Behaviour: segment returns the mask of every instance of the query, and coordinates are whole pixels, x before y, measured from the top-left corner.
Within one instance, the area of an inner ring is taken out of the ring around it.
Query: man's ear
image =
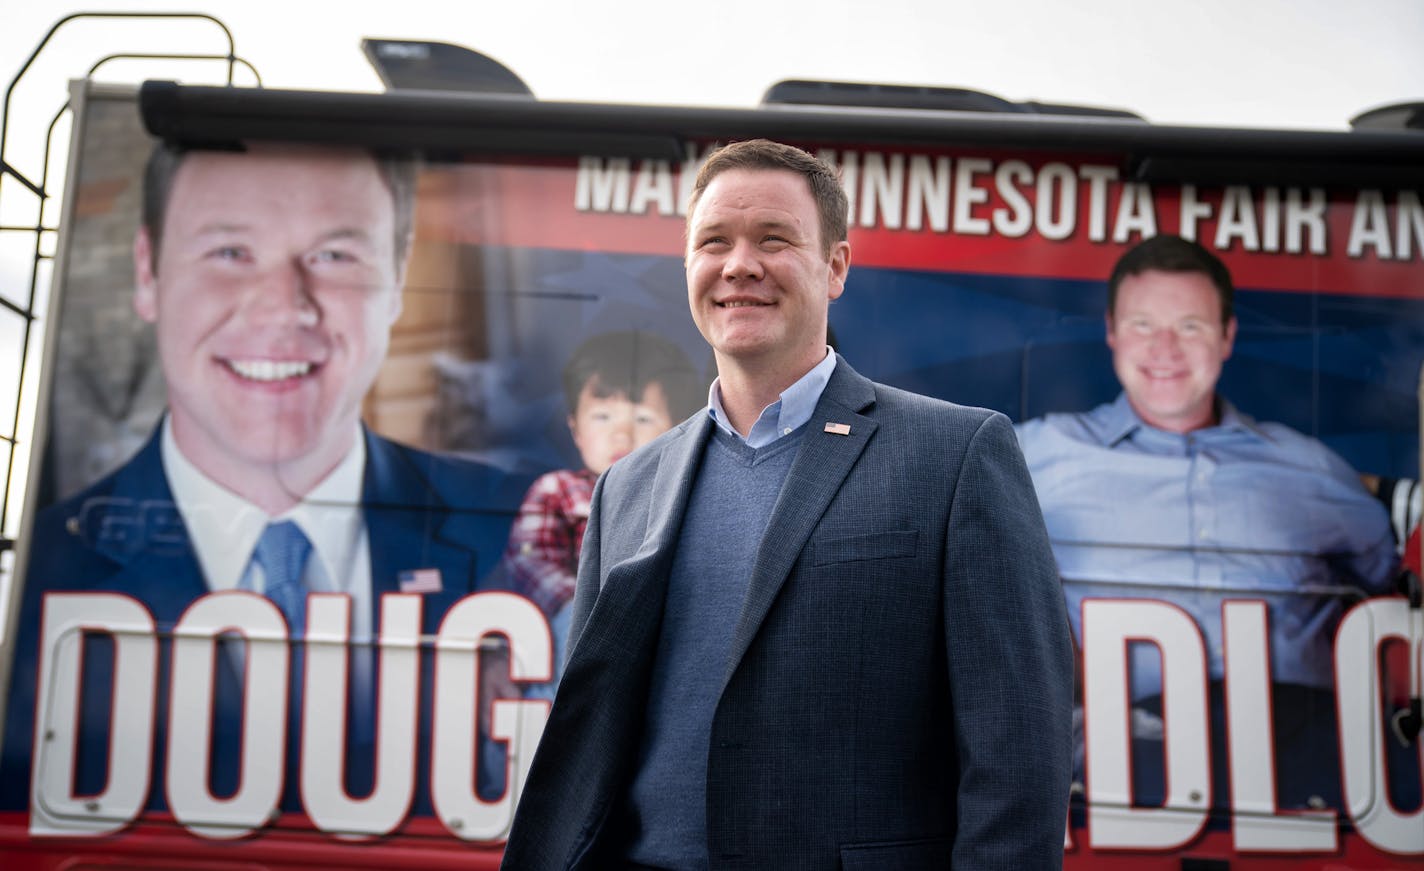
[[[1234,347],[1234,341],[1237,333],[1238,325],[1236,317],[1232,315],[1225,325],[1223,354],[1221,358],[1223,362],[1230,358]]]
[[[388,317],[388,325],[394,325],[403,311],[403,284],[398,284],[393,292]]]
[[[152,241],[146,227],[140,227],[136,233],[133,245],[133,255],[135,278],[135,289],[133,299],[133,308],[140,318],[149,323],[155,322],[157,318],[157,282]]]
[[[404,253],[399,259],[396,265],[396,273],[394,277],[394,291],[388,323],[393,324],[397,321],[403,311],[403,300],[404,290],[409,271],[409,266],[412,255],[412,247],[414,240],[414,231],[405,239]]]
[[[1115,349],[1114,322],[1112,312],[1105,312],[1104,318],[1105,322],[1106,343],[1110,349]]]
[[[843,240],[836,243],[831,250],[829,259],[830,277],[830,286],[828,290],[828,298],[833,300],[838,298],[844,292],[851,256],[851,250],[848,242]]]

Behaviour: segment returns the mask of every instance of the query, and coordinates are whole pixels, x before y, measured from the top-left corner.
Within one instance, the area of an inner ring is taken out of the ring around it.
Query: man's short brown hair
[[[1170,273],[1199,273],[1208,277],[1216,290],[1220,301],[1222,325],[1227,324],[1233,316],[1234,290],[1230,274],[1222,261],[1198,243],[1173,235],[1159,235],[1138,244],[1123,255],[1116,263],[1109,279],[1108,288],[1107,314],[1113,316],[1119,287],[1122,281],[1129,277],[1153,270]]]
[[[846,240],[848,228],[848,201],[837,168],[801,149],[764,138],[731,143],[718,148],[710,154],[697,174],[689,201],[688,211],[689,219],[702,194],[715,177],[726,171],[737,169],[791,171],[805,178],[817,207],[823,253],[828,255],[834,243]]]

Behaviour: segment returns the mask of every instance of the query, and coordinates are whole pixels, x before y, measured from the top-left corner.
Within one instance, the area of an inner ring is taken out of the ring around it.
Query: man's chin
[[[329,437],[324,441],[311,435],[282,434],[274,438],[271,429],[240,442],[230,444],[228,453],[235,463],[248,468],[255,474],[268,474],[285,469],[299,468],[321,456],[339,453]]]

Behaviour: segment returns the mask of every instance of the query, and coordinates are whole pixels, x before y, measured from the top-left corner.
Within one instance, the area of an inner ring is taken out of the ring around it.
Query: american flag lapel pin
[[[440,593],[443,588],[441,572],[439,568],[420,568],[401,571],[398,576],[400,593]]]
[[[849,435],[852,429],[848,424],[840,423],[827,422],[824,427],[824,432],[839,435]]]

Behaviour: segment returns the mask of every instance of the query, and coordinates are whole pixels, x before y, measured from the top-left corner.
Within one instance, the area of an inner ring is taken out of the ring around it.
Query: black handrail
[[[90,66],[85,77],[92,77],[95,72],[110,61],[122,59],[175,60],[214,60],[226,62],[226,85],[232,88],[238,64],[245,66],[261,86],[261,76],[251,63],[236,55],[233,34],[220,19],[205,13],[183,12],[86,12],[71,13],[56,21],[36,45],[9,83],[0,110],[0,179],[7,176],[16,180],[40,201],[35,226],[0,226],[0,232],[33,232],[35,242],[30,271],[28,296],[23,305],[0,296],[0,306],[24,320],[20,346],[19,367],[15,389],[17,400],[9,434],[0,434],[0,441],[9,445],[0,492],[0,533],[4,530],[9,514],[10,483],[14,474],[15,449],[18,445],[22,403],[32,330],[36,319],[35,309],[40,263],[54,258],[42,252],[43,235],[56,229],[45,225],[45,207],[51,195],[47,192],[56,125],[70,107],[67,101],[52,118],[46,133],[42,174],[37,184],[5,159],[9,133],[10,106],[15,90],[31,66],[58,31],[71,22],[83,19],[197,20],[210,22],[220,30],[227,45],[226,54],[160,53],[115,53],[104,56]]]
[[[252,75],[258,88],[263,86],[260,74],[250,62],[243,58],[230,55],[206,54],[150,53],[134,53],[125,52],[106,55],[94,63],[89,69],[86,78],[92,78],[99,69],[110,61],[119,60],[221,60],[243,65]],[[234,85],[230,72],[228,86]]]
[[[3,105],[0,109],[0,164],[4,163],[5,147],[11,101],[15,89],[30,67],[56,33],[69,22],[81,19],[194,19],[210,21],[222,31],[228,44],[228,54],[222,57],[229,62],[228,81],[230,86],[233,81],[233,74],[236,62],[235,45],[231,32],[223,22],[213,16],[203,13],[141,12],[95,12],[81,11],[64,16],[54,24],[36,46],[12,79],[6,90]],[[6,169],[17,177],[22,177],[7,165]]]

